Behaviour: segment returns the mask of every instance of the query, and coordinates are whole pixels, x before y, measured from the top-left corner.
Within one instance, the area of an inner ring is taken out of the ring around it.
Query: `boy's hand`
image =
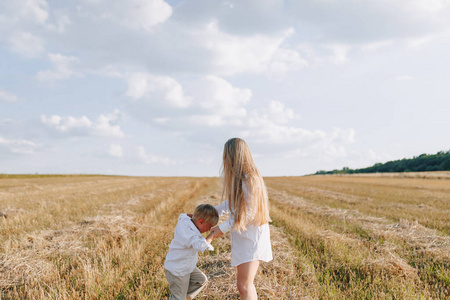
[[[215,239],[214,236],[213,232],[208,233],[210,234],[204,239],[209,243],[210,243]]]

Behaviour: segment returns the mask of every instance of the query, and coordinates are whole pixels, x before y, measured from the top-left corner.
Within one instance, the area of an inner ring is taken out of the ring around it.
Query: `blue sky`
[[[0,173],[70,173],[165,176],[219,176],[223,144],[232,136],[246,139],[263,176],[301,175],[343,167],[360,168],[380,162],[450,149],[450,88],[450,0],[417,0],[365,1],[343,0],[267,1],[263,0],[239,1],[86,0],[74,1],[38,0],[3,0],[0,6]]]

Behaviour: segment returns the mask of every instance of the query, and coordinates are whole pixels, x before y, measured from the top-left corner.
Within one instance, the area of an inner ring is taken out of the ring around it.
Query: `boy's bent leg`
[[[175,276],[167,270],[165,270],[167,280],[168,280],[169,284],[170,296],[170,300],[185,300],[188,292],[190,281],[190,275],[192,274],[188,274],[184,276]]]
[[[203,288],[205,287],[208,280],[206,275],[200,270],[196,267],[192,273],[190,275],[190,279],[188,293],[187,292],[188,299],[194,299],[194,297],[198,295]]]

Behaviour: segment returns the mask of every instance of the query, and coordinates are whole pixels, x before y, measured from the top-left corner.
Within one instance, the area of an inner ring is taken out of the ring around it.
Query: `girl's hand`
[[[223,232],[220,230],[219,226],[217,226],[211,229],[211,234],[213,234],[214,239],[217,238],[219,238],[223,236]]]
[[[190,218],[194,217],[193,216],[193,214],[186,213],[188,214],[186,215]]]

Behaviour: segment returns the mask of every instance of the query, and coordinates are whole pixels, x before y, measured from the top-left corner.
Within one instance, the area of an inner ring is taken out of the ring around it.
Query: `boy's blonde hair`
[[[246,225],[251,224],[257,226],[265,224],[271,221],[269,214],[268,194],[263,179],[256,166],[249,148],[246,142],[239,138],[232,138],[227,141],[224,146],[222,173],[224,184],[222,196],[222,201],[228,198],[230,211],[234,214],[234,223],[233,228],[238,231],[246,230]],[[244,182],[248,188],[247,193],[248,200],[246,204],[243,186]],[[249,210],[253,212],[253,216],[249,215]],[[253,219],[248,220],[251,216]]]
[[[206,222],[212,224],[210,225],[214,226],[218,223],[219,219],[219,215],[217,210],[212,205],[208,204],[200,204],[195,208],[194,213],[192,219],[195,221],[202,219]]]

